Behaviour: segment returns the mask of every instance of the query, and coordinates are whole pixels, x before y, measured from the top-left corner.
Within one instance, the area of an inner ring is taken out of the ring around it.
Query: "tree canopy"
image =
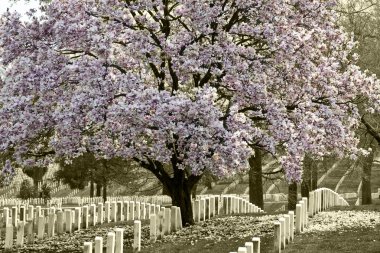
[[[88,152],[105,159],[116,157],[135,160],[162,180],[170,176],[162,166],[169,163],[173,171],[183,170],[189,179],[200,175],[206,170],[217,176],[231,175],[248,167],[247,160],[255,147],[268,151],[280,160],[289,181],[299,181],[302,175],[302,162],[305,152],[318,156],[332,153],[357,155],[359,151],[354,130],[361,119],[355,101],[364,97],[370,101],[375,111],[379,108],[379,86],[375,78],[364,73],[355,64],[357,56],[352,53],[355,42],[336,25],[336,18],[331,1],[287,0],[264,1],[208,0],[123,1],[119,0],[87,1],[66,0],[52,2],[46,5],[42,16],[33,18],[31,22],[21,21],[18,13],[6,13],[1,19],[0,33],[1,61],[6,70],[1,84],[0,107],[0,152],[12,151],[13,160],[27,165],[50,162],[59,157],[69,160]]]

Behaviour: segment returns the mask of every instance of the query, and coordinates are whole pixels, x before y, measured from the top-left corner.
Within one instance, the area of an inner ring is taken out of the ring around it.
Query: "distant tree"
[[[40,196],[39,197],[44,199],[45,203],[46,204],[49,199],[50,201],[51,197],[51,188],[45,183],[43,183],[41,187],[41,191],[39,193]]]
[[[73,189],[83,189],[90,183],[90,197],[94,197],[95,183],[97,187],[97,196],[100,196],[102,188],[102,192],[104,201],[107,199],[107,186],[112,182],[124,185],[132,192],[135,191],[145,183],[145,181],[139,183],[138,181],[144,178],[140,170],[136,170],[136,163],[126,161],[122,159],[114,158],[109,160],[105,159],[97,159],[92,153],[84,153],[84,154],[73,159],[68,163],[64,160],[59,160],[59,168],[55,173],[56,180],[61,180],[63,184],[68,184]]]
[[[43,182],[43,178],[46,173],[48,169],[47,167],[25,167],[21,170],[34,181],[33,182],[33,183],[35,190],[38,190],[38,185],[41,184],[42,186]]]
[[[20,190],[18,196],[19,198],[24,199],[34,198],[37,197],[38,193],[35,189],[33,185],[31,184],[29,180],[25,179],[26,180],[23,180],[20,186]]]
[[[371,183],[372,167],[375,159],[375,153],[378,149],[377,147],[378,145],[371,135],[368,139],[368,142],[370,143],[366,143],[366,147],[370,147],[371,151],[369,155],[367,156],[362,158],[362,173],[361,180],[362,184],[361,195],[361,200],[362,198],[361,204],[365,205],[372,204],[372,194]]]
[[[358,45],[355,51],[359,56],[358,65],[364,70],[368,70],[380,77],[380,1],[376,0],[345,0],[340,2],[337,10],[339,14],[339,23],[349,32],[353,33]],[[378,149],[370,139],[376,141],[380,146],[380,114],[372,114],[374,105],[365,98],[358,101],[358,106],[361,117],[361,125],[358,132],[361,136],[361,147],[372,150],[368,157],[362,156],[357,164],[362,168],[362,204],[369,204],[372,202],[371,189],[371,170],[375,152]],[[377,92],[371,90],[368,92]]]

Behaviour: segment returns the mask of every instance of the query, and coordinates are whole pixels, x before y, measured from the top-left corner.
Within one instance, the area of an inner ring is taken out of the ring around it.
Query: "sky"
[[[17,11],[23,14],[25,14],[29,9],[33,8],[38,9],[39,3],[39,1],[37,0],[30,0],[29,2],[23,1],[25,0],[20,0],[15,3],[15,2],[7,0],[0,0],[0,14],[4,13],[7,9],[8,8],[12,11]]]

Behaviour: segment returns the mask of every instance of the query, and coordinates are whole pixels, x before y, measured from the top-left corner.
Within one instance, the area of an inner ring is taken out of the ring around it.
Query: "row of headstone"
[[[53,205],[57,206],[58,205],[62,205],[62,200],[59,198],[53,198],[49,200],[45,201],[45,199],[41,198],[34,198],[23,200],[24,199],[14,198],[4,198],[0,199],[0,206],[12,206],[31,205],[45,205],[46,202],[49,205]]]
[[[288,214],[284,215],[280,218],[274,224],[274,252],[281,252],[282,249],[285,249],[285,245],[288,244],[294,240],[294,211],[289,211]]]
[[[342,198],[339,194],[327,188],[320,188],[313,191],[309,192],[309,198],[303,197],[296,205],[296,216],[294,215],[294,211],[289,211],[288,214],[284,215],[277,220],[274,224],[274,252],[281,252],[281,250],[285,249],[286,245],[294,240],[294,232],[299,233],[303,232],[307,225],[309,221],[309,217],[312,217],[319,212],[325,210],[330,207],[335,206],[344,206],[348,205],[347,201]]]
[[[103,247],[103,237],[99,236],[95,237],[94,245],[93,242],[84,242],[83,252],[87,253],[91,253],[93,252],[98,253],[102,253],[105,245],[106,251],[106,253],[123,253],[123,239],[124,229],[120,228],[116,228],[114,232],[108,232],[106,240],[106,243]],[[141,244],[141,221],[136,221],[134,222],[135,236],[139,234],[140,238],[139,244],[140,243]],[[134,242],[135,244],[136,239],[135,237]],[[137,227],[138,231],[135,231]]]
[[[243,198],[234,196],[230,196],[226,195],[228,196],[222,196],[222,207],[221,209],[223,213],[224,214],[228,215],[233,214],[239,214],[258,213],[263,213],[264,211],[259,207],[251,203],[247,200]],[[217,210],[219,210],[219,206],[216,206]]]
[[[288,195],[284,193],[275,193],[271,194],[263,194],[263,197],[265,201],[275,201],[273,202],[287,201],[288,197]],[[337,194],[344,199],[351,198],[355,198],[357,197],[357,193],[344,193],[340,194]],[[221,194],[223,195],[218,195],[220,196],[227,195],[236,196],[244,199],[249,200],[249,195],[247,194]],[[216,196],[214,195],[198,195],[197,198],[200,198],[210,196]],[[380,188],[378,188],[378,192],[377,193],[373,193],[373,197],[374,196],[378,197],[380,193]],[[298,199],[301,198],[301,194],[298,194],[297,197]],[[325,189],[329,189],[327,188],[322,188]]]
[[[79,193],[80,192],[79,189],[74,189],[72,190],[68,193],[66,197],[69,198],[70,198]]]
[[[58,192],[69,188],[70,187],[66,184],[59,184],[58,182],[54,182],[56,183],[52,186],[48,186],[53,190],[50,191],[51,195],[56,194]]]
[[[220,214],[237,214],[241,213],[245,214],[250,213],[263,213],[264,211],[260,208],[248,202],[248,200],[232,195],[207,195],[205,196],[198,196],[192,203],[194,218],[195,222],[203,221]],[[180,208],[172,205],[171,209],[167,208],[161,208],[161,212],[151,218],[150,231],[151,231],[150,238],[152,242],[153,242],[167,234],[174,232],[182,228],[182,224]],[[254,238],[252,244],[247,242],[245,246],[248,253],[251,250],[257,249],[251,252],[260,252],[260,238]]]
[[[106,240],[106,244],[103,246],[103,237],[99,236],[96,236],[94,242],[84,242],[83,246],[83,253],[103,253],[104,246],[106,250],[105,253],[123,253],[124,244],[123,241],[123,237],[124,229],[120,228],[116,228],[114,232],[108,232]],[[137,252],[141,250],[141,220],[134,220],[134,238],[132,246],[133,248],[133,252]]]
[[[260,253],[260,238],[258,237],[254,237],[253,236],[252,241],[248,242],[245,243],[244,247],[238,247],[238,251],[236,252],[229,252],[232,253]]]
[[[182,219],[180,207],[174,206],[169,207],[161,207],[158,213],[150,215],[150,241],[154,243],[157,239],[161,239],[164,236],[182,229]]]
[[[312,216],[317,213],[326,209],[333,206],[349,206],[349,203],[340,195],[334,191],[328,188],[319,188],[309,193],[310,205],[309,203],[308,210],[311,216]]]
[[[43,239],[47,237],[52,237],[56,234],[60,235],[65,232],[71,233],[75,230],[86,229],[97,224],[138,219],[149,219],[152,214],[157,214],[161,209],[160,205],[130,201],[107,202],[103,203],[93,204],[80,207],[62,209],[53,207],[46,209],[42,209],[40,205],[36,207],[29,205],[27,210],[25,206],[18,207],[14,206],[11,210],[5,206],[2,219],[6,232],[6,239],[5,248],[10,248],[13,246],[14,234],[14,230],[18,230],[16,235],[21,241],[17,240],[16,245],[23,246],[24,233],[26,229],[27,243],[33,243],[34,233],[36,233],[38,239]]]
[[[61,198],[52,198],[48,201],[48,205],[52,205],[56,206],[61,205],[77,205],[79,206],[87,204],[97,204],[103,202],[103,197],[63,197]],[[132,201],[147,202],[162,205],[171,205],[172,201],[169,196],[161,195],[157,195],[155,196],[129,196],[107,197],[107,201],[123,201],[127,200]],[[0,198],[0,206],[19,205],[31,204],[34,205],[44,205],[46,201],[42,198],[37,198],[25,200],[22,200],[18,198]],[[219,199],[223,199],[224,196],[235,196],[248,201],[249,198],[248,195],[229,194],[227,195],[198,195],[196,199],[200,199],[205,198],[212,196],[219,196]],[[283,200],[288,196],[285,194],[264,194],[265,200],[279,201]],[[344,203],[344,198],[336,194],[336,198],[341,199]],[[327,191],[333,191],[329,189],[323,188]],[[62,183],[61,186],[64,187]]]
[[[18,186],[12,186],[14,187],[10,187],[8,190],[4,191],[4,192],[0,197],[3,199],[5,199],[18,194],[20,190],[19,191],[20,187]]]
[[[164,236],[182,229],[182,222],[180,208],[175,206],[171,206],[170,208],[166,207],[161,207],[158,213],[152,214],[150,216],[150,241],[154,242],[158,239],[160,239]],[[119,253],[123,253],[123,248],[124,248],[122,235],[124,231],[121,229],[116,229],[115,232],[109,232],[107,235],[107,239],[106,252]],[[133,252],[137,252],[141,251],[141,220],[134,220],[134,232],[132,248],[133,248]],[[84,242],[83,253],[92,253],[94,247],[94,252],[98,253],[102,252],[103,248],[103,237],[96,236],[94,244],[91,242]]]
[[[94,204],[103,203],[103,197],[62,197],[60,198],[52,198],[46,202],[48,206],[53,206],[72,205],[76,205],[80,206],[88,204]],[[171,198],[168,196],[161,195],[159,196],[125,196],[111,197],[107,197],[107,201],[126,201],[145,202],[152,203],[160,205],[171,205]],[[41,198],[32,198],[24,200],[17,198],[0,198],[0,206],[12,206],[29,205],[27,204],[36,205],[45,205],[45,199]]]

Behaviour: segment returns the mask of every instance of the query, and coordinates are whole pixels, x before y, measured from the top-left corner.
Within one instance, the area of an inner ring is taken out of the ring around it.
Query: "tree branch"
[[[380,145],[380,136],[378,132],[376,130],[370,123],[365,120],[364,115],[361,118],[361,122],[363,123],[366,128],[368,133],[376,140],[379,145]]]

